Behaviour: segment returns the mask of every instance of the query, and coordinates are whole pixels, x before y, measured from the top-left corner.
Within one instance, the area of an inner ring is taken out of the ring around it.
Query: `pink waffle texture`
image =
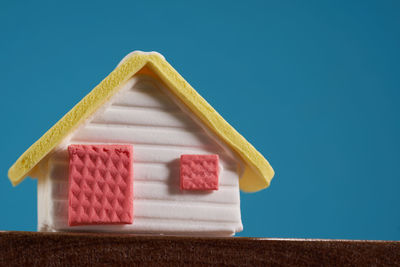
[[[68,147],[69,155],[69,194],[68,221],[70,226],[79,225],[114,224],[131,224],[133,221],[133,165],[132,167],[133,149],[131,145],[71,145]]]
[[[218,190],[219,164],[218,165],[219,159],[218,155],[181,155],[180,162],[180,190]]]

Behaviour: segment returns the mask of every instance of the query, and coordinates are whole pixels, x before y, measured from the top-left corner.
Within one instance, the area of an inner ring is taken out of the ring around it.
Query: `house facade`
[[[250,192],[260,190],[268,186],[273,174],[273,170],[263,156],[230,126],[158,53],[146,53],[136,52],[127,56],[115,70],[28,150],[20,158],[9,170],[9,178],[15,185],[27,176],[38,178],[38,231],[81,231],[120,232],[154,234],[231,236],[242,230],[239,189]]]

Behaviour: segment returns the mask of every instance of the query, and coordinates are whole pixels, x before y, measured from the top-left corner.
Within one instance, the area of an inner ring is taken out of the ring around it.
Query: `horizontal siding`
[[[164,146],[149,144],[133,144],[133,159],[135,163],[157,163],[166,164],[171,166],[171,163],[175,162],[172,167],[179,165],[177,161],[182,154],[219,154],[220,158],[220,162],[221,166],[225,169],[233,170],[237,171],[237,163],[230,160],[228,155],[223,151],[214,148],[214,147],[207,148],[184,147]],[[67,163],[68,159],[68,153],[66,149],[61,150],[56,152],[51,155],[50,162],[55,163],[62,162]],[[100,142],[93,141],[91,142],[84,142],[84,144],[97,144]],[[78,144],[82,144],[82,142],[73,142]]]
[[[237,213],[237,208],[233,205],[227,205],[219,203],[184,202],[168,201],[164,200],[160,201],[149,199],[135,199],[134,204],[134,217],[138,220],[143,217],[147,218],[170,219],[177,219],[193,221],[206,221],[210,222],[214,221],[236,223],[240,218],[240,214]],[[53,213],[57,218],[61,218],[67,220],[67,216],[68,200],[54,200],[51,208]]]
[[[139,79],[130,79],[126,84],[122,90],[115,96],[111,103],[112,106],[119,107],[146,107],[155,109],[159,109],[173,111],[180,111],[179,107],[175,104],[173,100],[159,89],[154,87],[155,86],[154,82],[149,79],[143,76]]]
[[[150,108],[136,107],[120,107],[110,106],[106,111],[95,118],[91,123],[104,124],[138,125],[168,127],[188,129],[195,129],[200,130],[200,127],[184,114],[180,111],[176,112],[170,112],[162,110],[155,110]]]
[[[140,163],[133,163],[134,181],[155,181],[167,183],[179,183],[179,166],[170,166],[166,164]],[[50,179],[56,182],[60,183],[68,181],[68,162],[61,162],[56,164],[52,164],[49,170],[49,175]],[[226,169],[221,172],[222,174],[219,180],[219,185],[224,186],[237,186],[238,184],[236,171]],[[178,163],[174,165],[178,165]]]
[[[129,126],[94,124],[90,124],[85,127],[77,131],[73,140],[77,142],[82,141],[93,141],[94,136],[97,142],[112,142],[121,143],[166,145],[173,146],[205,147],[211,147],[209,139],[202,131],[196,132],[191,132],[173,129],[168,129],[161,127],[150,127],[138,125],[129,125]]]
[[[177,202],[184,201],[192,202],[194,201],[208,203],[237,204],[239,204],[239,199],[236,188],[237,185],[227,184],[229,185],[220,184],[218,192],[201,192],[181,191],[179,187],[179,181],[165,182],[167,181],[139,180],[135,178],[134,183],[134,199],[152,199]],[[50,188],[53,199],[67,199],[68,195],[68,181],[63,181],[61,182],[52,182]]]
[[[146,77],[130,79],[127,84],[110,103],[95,114],[92,119],[78,129],[71,137],[67,143],[50,156],[47,188],[42,189],[47,192],[52,200],[48,209],[54,229],[97,230],[98,226],[67,227],[68,191],[68,155],[66,149],[68,144],[113,143],[132,144],[134,149],[134,184],[134,225],[128,225],[101,226],[101,230],[156,233],[165,232],[173,233],[192,232],[217,233],[229,235],[241,229],[240,202],[237,168],[237,161],[233,159],[223,147],[218,144],[188,115],[177,106],[163,90],[160,85]],[[181,154],[220,154],[220,187],[218,191],[206,192],[181,191],[179,187],[179,159]]]
[[[134,228],[130,225],[124,225],[80,226],[69,227],[66,220],[59,220],[54,222],[54,228],[65,231],[91,231],[114,232],[120,232],[143,233],[147,234],[152,233],[156,234],[160,233],[177,235],[190,234],[191,236],[196,235],[208,235],[227,236],[232,235],[232,233],[240,231],[242,227],[236,228],[232,223],[220,222],[191,221],[166,219],[150,218],[142,218],[134,220]],[[157,232],[153,231],[157,228]]]
[[[179,111],[179,108],[171,101],[170,101],[166,95],[157,95],[151,94],[144,92],[136,92],[134,91],[130,92],[128,91],[120,98],[115,101],[112,105],[116,107],[145,107],[164,110],[167,111]]]

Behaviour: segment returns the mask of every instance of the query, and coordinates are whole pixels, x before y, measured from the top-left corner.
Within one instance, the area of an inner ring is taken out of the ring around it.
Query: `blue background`
[[[277,174],[270,188],[255,194],[242,194],[242,215],[245,229],[239,236],[311,238],[377,239],[400,240],[399,186],[400,116],[400,1],[218,1],[192,3],[167,1],[140,3],[146,1],[95,1],[89,4],[82,1],[47,2],[2,0],[0,4],[0,78],[1,85],[0,230],[36,230],[36,180],[28,179],[14,189],[7,178],[7,170],[20,154],[25,150],[111,71],[123,56],[133,50],[158,51],[243,135],[269,159]]]

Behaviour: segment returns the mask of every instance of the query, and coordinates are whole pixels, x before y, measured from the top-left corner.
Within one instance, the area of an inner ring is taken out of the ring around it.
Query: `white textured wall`
[[[190,114],[179,107],[161,84],[148,76],[141,75],[130,79],[117,95],[98,111],[44,161],[41,166],[48,175],[39,181],[39,230],[87,230],[124,231],[144,233],[186,234],[184,233],[200,234],[231,235],[242,229],[238,180],[238,162],[200,126]],[[81,226],[69,227],[67,222],[68,198],[68,157],[66,149],[69,144],[91,144],[112,143],[132,144],[134,149],[134,221],[133,225]],[[179,159],[181,154],[220,154],[220,186],[218,191],[208,192],[200,192],[180,191],[179,186]]]

